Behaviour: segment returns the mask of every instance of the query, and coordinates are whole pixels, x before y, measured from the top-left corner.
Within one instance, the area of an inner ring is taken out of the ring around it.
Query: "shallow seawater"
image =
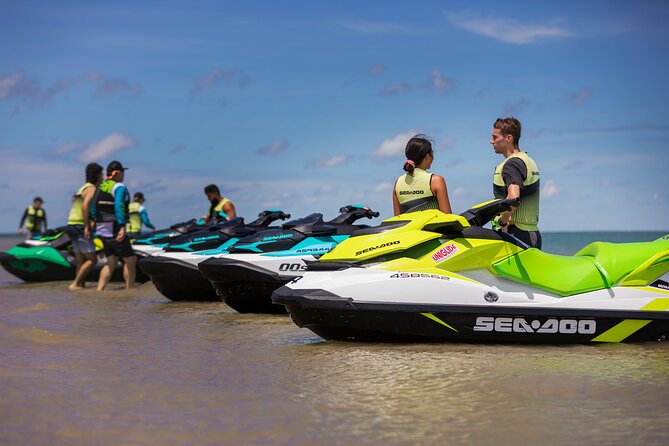
[[[326,342],[309,331],[296,327],[287,316],[239,315],[222,303],[173,303],[162,297],[149,282],[126,293],[118,283],[102,294],[92,289],[68,293],[65,282],[25,285],[2,270],[0,274],[0,445],[157,445],[274,444],[291,445],[334,444],[665,444],[669,434],[669,343],[650,343],[637,345],[531,346],[448,344],[366,344]],[[0,239],[0,250],[12,245],[9,239]]]

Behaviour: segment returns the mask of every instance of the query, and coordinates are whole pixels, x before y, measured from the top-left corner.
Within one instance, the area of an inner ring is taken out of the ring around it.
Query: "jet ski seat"
[[[527,249],[492,265],[492,269],[501,276],[547,290],[562,296],[567,296],[612,287],[618,283],[650,259],[655,258],[661,262],[668,262],[669,258],[661,254],[669,249],[669,239],[659,239],[652,242],[622,243],[595,242],[588,245],[572,256],[564,256],[546,253],[534,248]],[[669,265],[662,265],[669,269]]]
[[[621,243],[595,242],[588,245],[575,254],[575,256],[588,257],[595,263],[604,277],[607,279],[608,286],[614,286],[645,262],[662,251],[669,250],[669,240],[661,238],[651,242]]]
[[[607,288],[608,282],[592,259],[588,257],[565,256],[547,253],[534,248],[529,248],[491,265],[493,270],[503,277],[550,291],[561,296],[567,296]]]

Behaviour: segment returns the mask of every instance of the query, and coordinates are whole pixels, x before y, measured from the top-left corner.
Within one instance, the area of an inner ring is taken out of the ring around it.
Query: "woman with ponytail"
[[[424,135],[416,135],[409,140],[405,149],[406,160],[404,164],[405,173],[396,180],[393,192],[393,200],[394,216],[404,213],[430,209],[438,209],[445,213],[451,213],[451,208],[445,181],[442,176],[427,172],[434,160],[434,156],[431,141]]]

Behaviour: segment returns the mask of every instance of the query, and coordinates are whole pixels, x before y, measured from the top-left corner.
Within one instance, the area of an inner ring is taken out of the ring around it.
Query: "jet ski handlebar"
[[[252,223],[252,225],[263,226],[268,226],[273,222],[277,220],[285,220],[291,217],[291,214],[287,214],[280,210],[266,210],[259,213],[258,216],[259,218]]]
[[[331,220],[330,223],[348,224],[352,224],[359,219],[364,218],[372,219],[373,218],[379,217],[380,213],[372,210],[371,208],[358,205],[348,205],[340,208],[340,215]]]
[[[500,199],[494,200],[480,204],[460,214],[462,216],[469,222],[471,226],[476,226],[481,227],[493,220],[495,217],[520,205],[520,198],[513,199]]]

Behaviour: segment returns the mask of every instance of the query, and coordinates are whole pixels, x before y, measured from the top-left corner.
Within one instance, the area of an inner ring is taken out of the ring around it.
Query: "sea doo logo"
[[[429,278],[434,279],[449,280],[449,277],[435,274],[419,273],[396,273],[392,275],[391,274],[390,278]]]
[[[355,256],[358,256],[364,253],[368,252],[382,248],[398,244],[401,242],[398,240],[394,241],[385,243],[375,246],[363,249],[363,250],[356,252]]]
[[[295,263],[284,263],[279,266],[279,271],[303,271],[307,269],[307,267],[305,264]]]
[[[596,321],[589,319],[580,320],[570,319],[559,319],[551,318],[542,323],[540,320],[533,320],[529,322],[523,317],[477,317],[473,331],[496,332],[533,333],[555,334],[553,333],[568,334],[594,334],[596,331]]]
[[[283,235],[268,236],[264,237],[263,240],[264,241],[278,240],[280,239],[291,238],[294,236],[291,234],[281,234]]]
[[[454,254],[458,252],[458,247],[454,244],[450,244],[443,247],[437,251],[432,255],[432,260],[438,263],[443,261]]]
[[[400,190],[399,195],[421,195],[425,194],[425,191],[421,190],[415,190],[411,191],[401,191]]]

